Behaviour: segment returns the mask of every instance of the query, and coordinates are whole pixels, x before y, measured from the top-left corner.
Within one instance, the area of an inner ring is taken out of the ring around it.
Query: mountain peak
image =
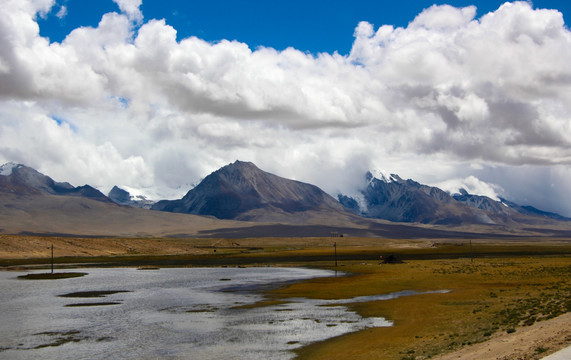
[[[155,202],[151,200],[148,200],[145,196],[141,195],[132,195],[130,192],[115,185],[108,194],[108,198],[115,203],[121,205],[150,209]]]
[[[513,221],[525,223],[535,223],[538,217],[548,218],[560,221],[570,220],[558,214],[545,212],[534,208],[514,204],[503,199],[499,201],[484,195],[472,195],[469,187],[458,187],[453,194],[436,187],[421,184],[411,179],[403,180],[397,175],[378,170],[374,174],[368,171],[366,175],[368,183],[358,194],[351,196],[339,194],[338,199],[345,209],[362,216],[401,222],[418,222],[442,225],[479,224],[504,224]],[[477,185],[481,183],[478,179],[472,177],[467,179]],[[534,219],[521,217],[519,214],[537,217]]]
[[[111,201],[98,190],[88,185],[75,187],[66,182],[58,182],[30,167],[21,164],[9,163],[0,167],[0,173],[4,176],[0,178],[0,191],[22,195],[56,195],[85,197],[105,202]]]
[[[254,163],[247,161],[236,160],[235,162],[228,165],[227,166],[233,165],[237,166],[241,166],[257,168],[257,167]]]
[[[231,219],[250,220],[254,218],[268,218],[278,214],[289,214],[302,212],[308,210],[319,210],[342,211],[340,204],[316,186],[287,179],[271,174],[260,169],[251,162],[237,161],[223,167],[204,178],[201,183],[191,190],[181,200],[167,201],[161,201],[154,205],[152,209],[157,210],[205,215],[211,215],[221,219]]]
[[[10,176],[15,168],[17,168],[23,166],[22,164],[18,164],[14,162],[9,162],[0,166],[0,175],[3,176]]]
[[[258,168],[255,164],[251,162],[246,162],[237,160],[233,163],[231,163],[225,166],[224,166],[217,171],[216,172],[220,171],[224,172],[229,171],[250,171],[263,172],[262,170]]]
[[[115,202],[115,203],[122,204],[128,203],[131,199],[129,192],[125,191],[125,190],[118,187],[119,186],[114,186],[108,194],[108,196],[111,200]]]
[[[367,180],[370,182],[374,179],[377,179],[382,181],[386,183],[397,182],[401,179],[395,174],[391,174],[384,170],[378,169],[372,171],[368,171],[366,175]]]

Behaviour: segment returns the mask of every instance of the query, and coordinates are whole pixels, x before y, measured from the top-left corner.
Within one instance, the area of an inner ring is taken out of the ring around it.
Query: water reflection
[[[138,271],[134,269],[90,269],[87,277],[52,281],[25,281],[16,279],[17,273],[0,272],[0,358],[21,359],[39,358],[46,359],[151,359],[158,358],[181,359],[291,359],[293,355],[290,350],[317,341],[370,327],[387,326],[392,324],[381,318],[363,318],[342,304],[382,299],[369,297],[335,301],[300,299],[291,299],[290,303],[254,308],[239,308],[239,306],[253,304],[263,299],[256,289],[288,281],[337,275],[331,271],[284,268],[217,268],[193,269],[163,269],[159,271]],[[404,296],[412,293],[402,293],[388,296]]]

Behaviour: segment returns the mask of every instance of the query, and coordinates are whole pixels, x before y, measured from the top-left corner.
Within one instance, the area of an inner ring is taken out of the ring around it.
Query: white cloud
[[[63,19],[67,14],[67,7],[63,5],[61,5],[60,8],[56,14],[56,17],[60,18],[58,19]]]
[[[447,5],[438,6],[434,5],[424,11],[415,18],[410,27],[420,27],[428,30],[445,31],[452,31],[464,27],[472,21],[476,14],[476,6],[470,6],[462,8],[457,8]]]
[[[491,166],[485,168],[478,172],[477,176],[487,182],[500,185],[503,189],[503,197],[522,205],[531,205],[541,209],[559,213],[567,216],[571,216],[571,206],[568,200],[571,193],[571,167],[564,165],[547,166],[527,165],[517,167]]]
[[[0,161],[25,161],[62,180],[93,183],[110,188],[115,182],[134,187],[158,187],[161,194],[198,180],[217,168],[238,159],[252,161],[268,171],[314,183],[333,193],[356,186],[352,179],[369,168],[380,168],[432,184],[477,174],[478,178],[508,188],[500,179],[489,179],[490,169],[511,169],[524,165],[543,173],[555,165],[565,168],[571,164],[571,35],[558,11],[534,9],[526,2],[508,3],[476,20],[474,7],[433,6],[417,16],[406,28],[378,27],[362,21],[356,28],[354,45],[349,57],[336,54],[311,55],[292,48],[280,51],[269,48],[252,49],[236,40],[212,43],[193,37],[177,41],[177,31],[163,20],[143,19],[140,1],[116,1],[122,13],[105,13],[97,27],[76,28],[62,43],[52,43],[40,36],[36,16],[48,13],[55,1],[3,0],[0,23]],[[15,141],[30,135],[35,125],[46,131],[35,134],[37,142]],[[50,115],[66,119],[70,129],[50,122]],[[554,180],[564,175],[556,171]]]
[[[1,102],[0,115],[3,121],[0,125],[0,154],[13,158],[16,162],[26,164],[53,177],[58,181],[71,181],[75,186],[87,184],[104,187],[114,183],[123,184],[131,184],[141,187],[147,187],[153,184],[154,178],[152,173],[141,156],[136,155],[122,156],[114,145],[109,141],[104,141],[99,144],[95,144],[74,131],[70,125],[65,122],[59,124],[51,117],[45,115],[42,110],[37,110],[32,103],[17,104],[10,102]],[[73,174],[72,178],[66,178],[66,174]]]
[[[138,23],[143,20],[143,15],[139,7],[142,5],[142,0],[113,0],[119,7],[122,13],[126,14],[130,20]]]
[[[463,190],[467,191],[469,194],[476,195],[486,196],[494,200],[499,201],[504,189],[496,185],[487,183],[474,176],[469,176],[462,179],[451,179],[434,185],[451,194],[459,194]]]

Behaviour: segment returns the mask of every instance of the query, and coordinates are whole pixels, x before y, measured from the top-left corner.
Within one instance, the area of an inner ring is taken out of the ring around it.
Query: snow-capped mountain
[[[522,217],[521,215],[549,218],[559,220],[571,220],[559,215],[539,211],[535,211],[504,200],[497,201],[485,196],[473,195],[462,189],[459,194],[452,195],[436,187],[424,185],[409,179],[404,181],[397,175],[384,172],[376,172],[377,176],[370,172],[365,175],[367,185],[355,196],[339,194],[338,199],[345,209],[352,212],[366,217],[401,222],[416,222],[432,224],[441,224],[456,225],[473,223],[478,224],[502,224],[510,221],[533,222],[533,220]]]
[[[437,188],[426,186],[410,180],[403,180],[397,174],[376,173],[380,175],[379,179],[369,171],[365,176],[367,185],[364,189],[360,191],[367,208],[362,208],[354,198],[342,195],[338,196],[340,202],[349,210],[362,216],[399,222],[412,222],[446,224],[458,224],[463,223],[473,215],[463,209],[459,209],[448,194]]]
[[[155,201],[149,200],[143,195],[133,195],[128,191],[118,187],[119,186],[114,186],[108,194],[108,196],[111,200],[117,204],[122,205],[136,207],[140,208],[149,209],[155,204]]]
[[[542,217],[549,218],[560,221],[571,221],[571,218],[562,216],[562,215],[556,213],[544,211],[528,205],[526,206],[519,205],[508,200],[501,198],[500,200],[504,205],[513,209],[520,213],[525,215],[536,216]]]
[[[8,176],[12,174],[14,168],[18,167],[19,165],[13,162],[9,162],[0,166],[0,176]]]
[[[512,211],[516,211],[517,213],[530,216],[548,218],[560,221],[571,221],[571,218],[568,218],[555,213],[543,211],[531,206],[522,206],[513,202],[500,197],[498,201],[497,201],[486,196],[470,194],[465,189],[460,189],[460,193],[452,195],[455,200],[472,207],[484,210],[497,214],[508,216],[513,215]]]
[[[166,215],[153,213],[135,207],[179,213],[214,216],[220,219],[245,220],[255,222],[290,224],[319,224],[313,230],[352,228],[367,233],[387,226],[364,218],[383,219],[393,221],[445,225],[501,225],[510,232],[514,229],[530,229],[529,224],[561,226],[559,221],[571,221],[563,216],[516,204],[504,199],[497,201],[485,196],[470,194],[464,190],[452,195],[436,187],[424,185],[412,180],[404,180],[397,175],[380,172],[365,174],[362,183],[365,187],[356,194],[348,195],[339,194],[337,201],[316,186],[280,177],[261,170],[252,163],[237,161],[210,174],[178,200],[164,200],[154,203],[139,192],[130,188],[113,187],[108,197],[89,185],[75,187],[66,182],[58,182],[25,165],[10,163],[0,166],[0,209],[0,233],[9,225],[18,223],[18,231],[29,231],[31,225],[30,221],[41,217],[46,219],[34,230],[75,233],[75,226],[86,225],[90,233],[98,233],[98,229],[113,221],[119,230],[122,223],[130,222],[133,228],[137,228],[137,219],[155,219],[160,223],[179,224]],[[428,229],[415,229],[415,234],[425,233]],[[211,218],[207,222],[219,221]]]
[[[471,207],[487,211],[494,213],[508,216],[512,215],[512,209],[500,201],[494,200],[489,197],[480,195],[469,194],[465,189],[460,189],[460,193],[453,194],[452,197],[457,201],[467,205]]]
[[[391,174],[388,172],[384,170],[380,169],[376,169],[376,170],[369,171],[366,175],[367,180],[369,184],[375,179],[380,180],[384,182],[389,183],[398,181],[399,177],[395,174]]]

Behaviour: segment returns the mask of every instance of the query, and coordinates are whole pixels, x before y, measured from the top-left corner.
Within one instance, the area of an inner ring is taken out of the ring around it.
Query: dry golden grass
[[[389,328],[373,328],[308,346],[297,351],[300,359],[421,359],[457,349],[462,346],[487,340],[495,333],[509,332],[520,326],[530,325],[537,321],[558,316],[571,310],[571,257],[532,257],[526,258],[509,258],[477,259],[472,264],[469,259],[447,260],[419,260],[396,265],[360,264],[345,264],[341,269],[351,272],[354,276],[318,279],[292,285],[274,292],[275,298],[302,297],[325,298],[348,298],[358,296],[389,293],[402,290],[427,290],[450,289],[451,293],[418,295],[391,300],[352,304],[352,308],[365,317],[381,316],[394,321],[394,326]]]
[[[283,252],[286,257],[293,251],[310,254],[318,252],[332,253],[335,240],[347,251],[367,251],[384,249],[429,247],[432,242],[423,240],[393,240],[378,238],[343,238],[342,240],[325,237],[293,238],[284,238],[276,237],[234,239],[214,238],[163,238],[95,237],[91,238],[77,237],[8,235],[0,234],[0,259],[16,259],[50,257],[51,246],[53,243],[58,257],[66,256],[81,257],[137,255],[161,255],[204,254],[211,253],[215,248],[218,252],[230,254],[251,253],[268,253]]]

